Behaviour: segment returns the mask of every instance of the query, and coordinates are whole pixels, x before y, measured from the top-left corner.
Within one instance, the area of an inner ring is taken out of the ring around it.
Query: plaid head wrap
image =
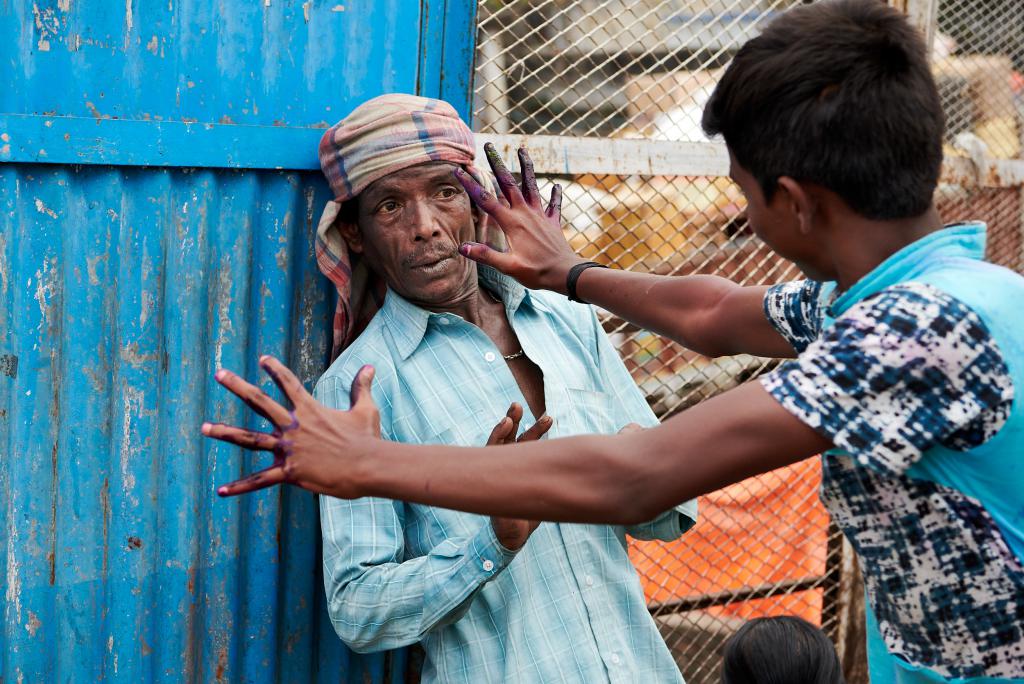
[[[444,101],[403,94],[387,94],[368,100],[323,134],[319,146],[319,161],[335,198],[325,208],[317,228],[316,255],[319,268],[337,288],[338,301],[334,317],[332,360],[359,335],[383,303],[386,284],[350,251],[339,229],[341,204],[355,197],[376,180],[411,166],[438,161],[458,164],[486,187],[494,187],[473,165],[475,150],[473,134],[452,106]],[[503,243],[500,230],[492,230],[486,215],[481,213],[477,225],[477,240],[499,245]]]

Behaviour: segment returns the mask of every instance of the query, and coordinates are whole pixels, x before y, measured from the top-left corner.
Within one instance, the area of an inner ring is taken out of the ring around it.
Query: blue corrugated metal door
[[[332,302],[313,261],[312,236],[327,193],[316,164],[319,133],[362,100],[383,92],[404,91],[444,97],[464,111],[468,108],[475,3],[440,0],[247,1],[167,0],[108,2],[16,0],[0,3],[0,63],[8,76],[0,93],[0,511],[5,604],[0,641],[0,681],[377,681],[400,679],[401,662],[387,674],[382,657],[358,657],[343,649],[326,617],[319,563],[319,528],[314,497],[285,488],[231,501],[218,500],[213,487],[259,465],[261,460],[198,437],[202,419],[245,420],[252,416],[211,382],[214,369],[225,365],[257,378],[257,353],[277,353],[311,383],[325,363]]]

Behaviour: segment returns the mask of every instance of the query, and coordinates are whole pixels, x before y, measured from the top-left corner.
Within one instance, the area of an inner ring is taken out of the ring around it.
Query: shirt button
[[[438,320],[439,324],[444,325],[446,326],[450,324],[451,320],[446,317],[442,317],[444,316],[438,318]]]
[[[489,351],[484,354],[484,359],[488,362],[492,362],[496,359],[496,355],[492,352]]]
[[[494,568],[494,562],[488,559],[483,561],[482,566],[483,570],[487,572],[491,572]]]
[[[594,585],[594,580],[592,576],[588,575],[585,578],[585,582],[588,587],[593,587]]]
[[[620,663],[620,658],[617,653],[612,653],[610,657],[610,662],[611,660],[612,664],[617,665]]]

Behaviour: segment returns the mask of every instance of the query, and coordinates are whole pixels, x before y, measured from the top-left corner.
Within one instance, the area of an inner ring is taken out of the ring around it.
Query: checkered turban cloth
[[[342,203],[355,197],[375,181],[408,167],[430,162],[448,162],[460,165],[486,187],[493,189],[493,184],[473,167],[475,152],[473,133],[450,104],[444,101],[403,94],[387,94],[368,100],[323,134],[319,146],[319,161],[335,198],[328,203],[318,224],[316,243],[316,255],[319,268],[335,286],[339,297],[333,321],[332,360],[359,335],[383,303],[386,284],[350,252],[340,230],[340,208]],[[482,212],[477,223],[478,240],[500,246],[503,242],[499,229],[494,229]]]

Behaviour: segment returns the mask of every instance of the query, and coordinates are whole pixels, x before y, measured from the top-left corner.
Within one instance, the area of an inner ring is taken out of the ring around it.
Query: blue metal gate
[[[244,420],[251,416],[212,382],[213,370],[224,365],[256,378],[258,353],[279,354],[310,383],[325,366],[332,302],[311,254],[315,222],[328,194],[318,170],[316,147],[322,130],[365,98],[393,90],[443,97],[468,114],[476,3],[439,0],[263,0],[243,2],[200,0],[12,1],[0,3],[0,61],[9,77],[0,92],[0,477],[5,606],[0,641],[0,681],[399,681],[403,657],[355,656],[337,640],[324,609],[316,499],[298,490],[277,489],[238,500],[219,500],[213,487],[259,465],[260,459],[198,437],[202,419]]]

